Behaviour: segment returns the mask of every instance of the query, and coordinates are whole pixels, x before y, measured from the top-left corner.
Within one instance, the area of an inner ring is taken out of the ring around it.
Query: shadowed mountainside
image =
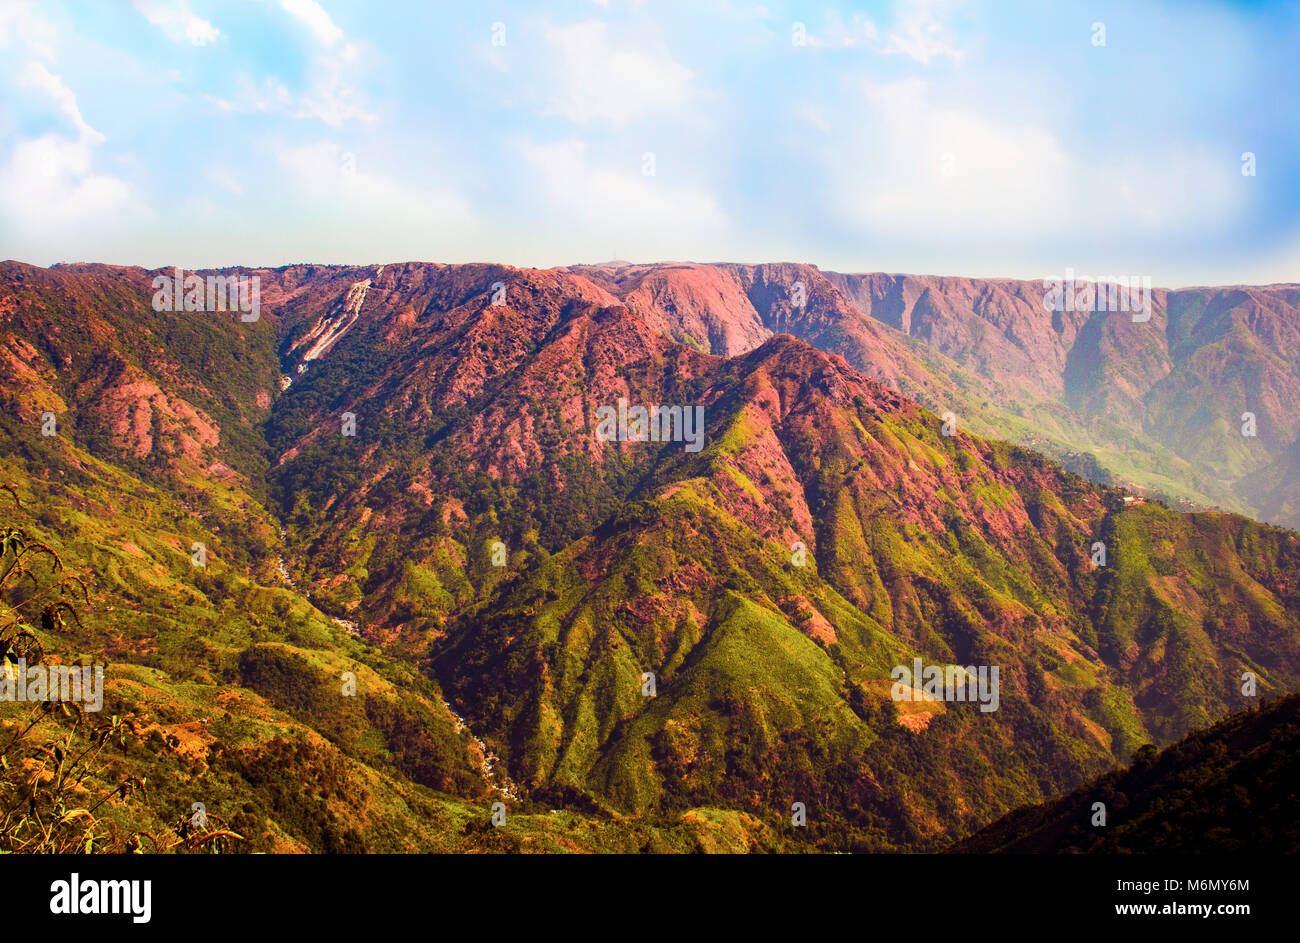
[[[1300,696],[1294,696],[1237,714],[1162,751],[1144,747],[1128,769],[1111,772],[1059,800],[1012,813],[953,848],[959,853],[1006,853],[1201,854],[1208,853],[1293,854],[1300,850],[1300,831],[1295,814],[1295,785],[1300,776]],[[1107,815],[1105,826],[1093,825],[1096,802],[1104,804]]]

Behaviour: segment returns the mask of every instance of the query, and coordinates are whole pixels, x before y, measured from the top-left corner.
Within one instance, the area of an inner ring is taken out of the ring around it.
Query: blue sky
[[[342,0],[128,0],[30,3],[0,0],[0,256],[32,262],[87,261],[185,267],[302,262],[493,261],[542,266],[609,260],[806,261],[837,270],[1032,277],[1058,273],[1151,275],[1159,286],[1300,280],[1300,129],[1294,72],[1300,14],[1286,4],[886,2],[861,4],[750,2],[385,3]],[[1254,154],[1256,175],[1242,175],[1245,152]]]

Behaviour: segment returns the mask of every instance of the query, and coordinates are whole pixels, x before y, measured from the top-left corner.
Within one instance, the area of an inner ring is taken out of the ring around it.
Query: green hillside
[[[121,717],[127,729],[94,769],[107,791],[133,777],[147,787],[108,797],[95,817],[129,835],[173,836],[196,801],[239,839],[222,839],[232,851],[619,850],[928,850],[941,848],[1016,808],[1061,796],[1150,743],[1166,744],[1247,705],[1238,679],[1251,670],[1268,697],[1300,688],[1300,536],[1222,513],[1183,514],[1091,484],[1027,449],[944,430],[944,419],[788,335],[729,360],[668,339],[566,275],[500,267],[407,265],[366,272],[262,270],[273,299],[253,329],[231,318],[147,310],[148,272],[9,269],[0,464],[4,524],[49,547],[88,586],[76,619],[45,623],[23,607],[33,581],[4,589],[9,623],[30,628],[50,658],[106,665],[104,717]],[[702,406],[705,447],[689,452],[678,442],[600,442],[591,434],[591,412],[617,400]],[[1000,705],[891,699],[890,669],[918,657],[930,664],[999,667]],[[49,717],[16,747],[36,757],[59,736],[88,737],[86,721]],[[303,360],[304,339],[346,326],[323,358]],[[31,705],[0,704],[6,730],[23,730]],[[487,285],[510,277],[515,304],[491,306]],[[5,783],[18,796],[35,766],[13,761]],[[374,285],[354,312],[349,288],[363,276]],[[41,434],[43,411],[58,415],[58,435]],[[794,804],[807,807],[807,827],[791,825]],[[1107,545],[1106,566],[1090,562],[1097,541]],[[492,825],[493,803],[506,805],[506,825]]]

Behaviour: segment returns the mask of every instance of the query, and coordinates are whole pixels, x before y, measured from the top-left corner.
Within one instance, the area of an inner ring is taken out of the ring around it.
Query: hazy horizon
[[[272,264],[239,263],[180,266],[169,264],[153,266],[92,260],[62,260],[45,265],[20,259],[9,258],[2,261],[49,269],[64,266],[101,265],[124,268],[139,268],[148,273],[181,267],[184,271],[200,272],[236,269],[271,270],[297,266],[313,266],[343,268],[385,267],[392,265],[501,265],[517,269],[558,270],[581,267],[648,267],[682,265],[701,266],[724,265],[765,265],[782,264],[809,265],[822,271],[859,275],[881,275],[924,279],[941,278],[960,278],[991,282],[1006,281],[1039,282],[1057,275],[1023,276],[975,274],[943,272],[896,271],[866,268],[842,269],[821,265],[811,260],[781,259],[753,260],[718,260],[706,261],[671,259],[636,261],[621,259],[598,262],[575,262],[544,266],[522,265],[488,259],[474,259],[458,262],[436,259],[405,259],[380,262],[327,262],[301,260]],[[1270,282],[1243,282],[1171,284],[1153,284],[1153,290],[1217,289],[1239,287],[1254,287],[1261,288],[1300,285],[1300,280],[1283,280]],[[1118,277],[1127,273],[1076,273],[1075,281],[1090,281],[1100,277]]]

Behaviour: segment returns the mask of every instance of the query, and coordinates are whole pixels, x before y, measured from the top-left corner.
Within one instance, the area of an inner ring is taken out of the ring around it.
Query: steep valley
[[[110,815],[125,829],[161,829],[199,800],[244,836],[247,850],[538,851],[940,850],[1022,806],[1055,800],[1153,744],[1164,747],[1258,701],[1241,693],[1247,671],[1268,699],[1300,689],[1300,534],[1211,505],[1295,526],[1295,428],[1283,406],[1294,398],[1294,286],[1156,293],[1149,333],[1139,324],[1034,310],[1033,283],[840,275],[805,265],[578,266],[548,270],[424,263],[228,270],[261,281],[261,317],[154,310],[150,271],[94,265],[40,267],[0,264],[0,482],[12,486],[4,523],[48,544],[91,588],[81,624],[34,627],[48,653],[108,664],[105,712],[131,717],[145,739],[110,759],[113,773],[148,777],[150,793],[113,802]],[[891,669],[916,657],[932,664],[1001,667],[1000,706],[891,698]],[[698,453],[675,441],[606,441],[594,434],[594,411],[619,402],[703,407],[705,439]],[[1258,442],[1233,436],[1243,400],[1259,414]],[[807,827],[791,825],[793,804],[806,805]],[[504,800],[506,826],[489,821]]]

